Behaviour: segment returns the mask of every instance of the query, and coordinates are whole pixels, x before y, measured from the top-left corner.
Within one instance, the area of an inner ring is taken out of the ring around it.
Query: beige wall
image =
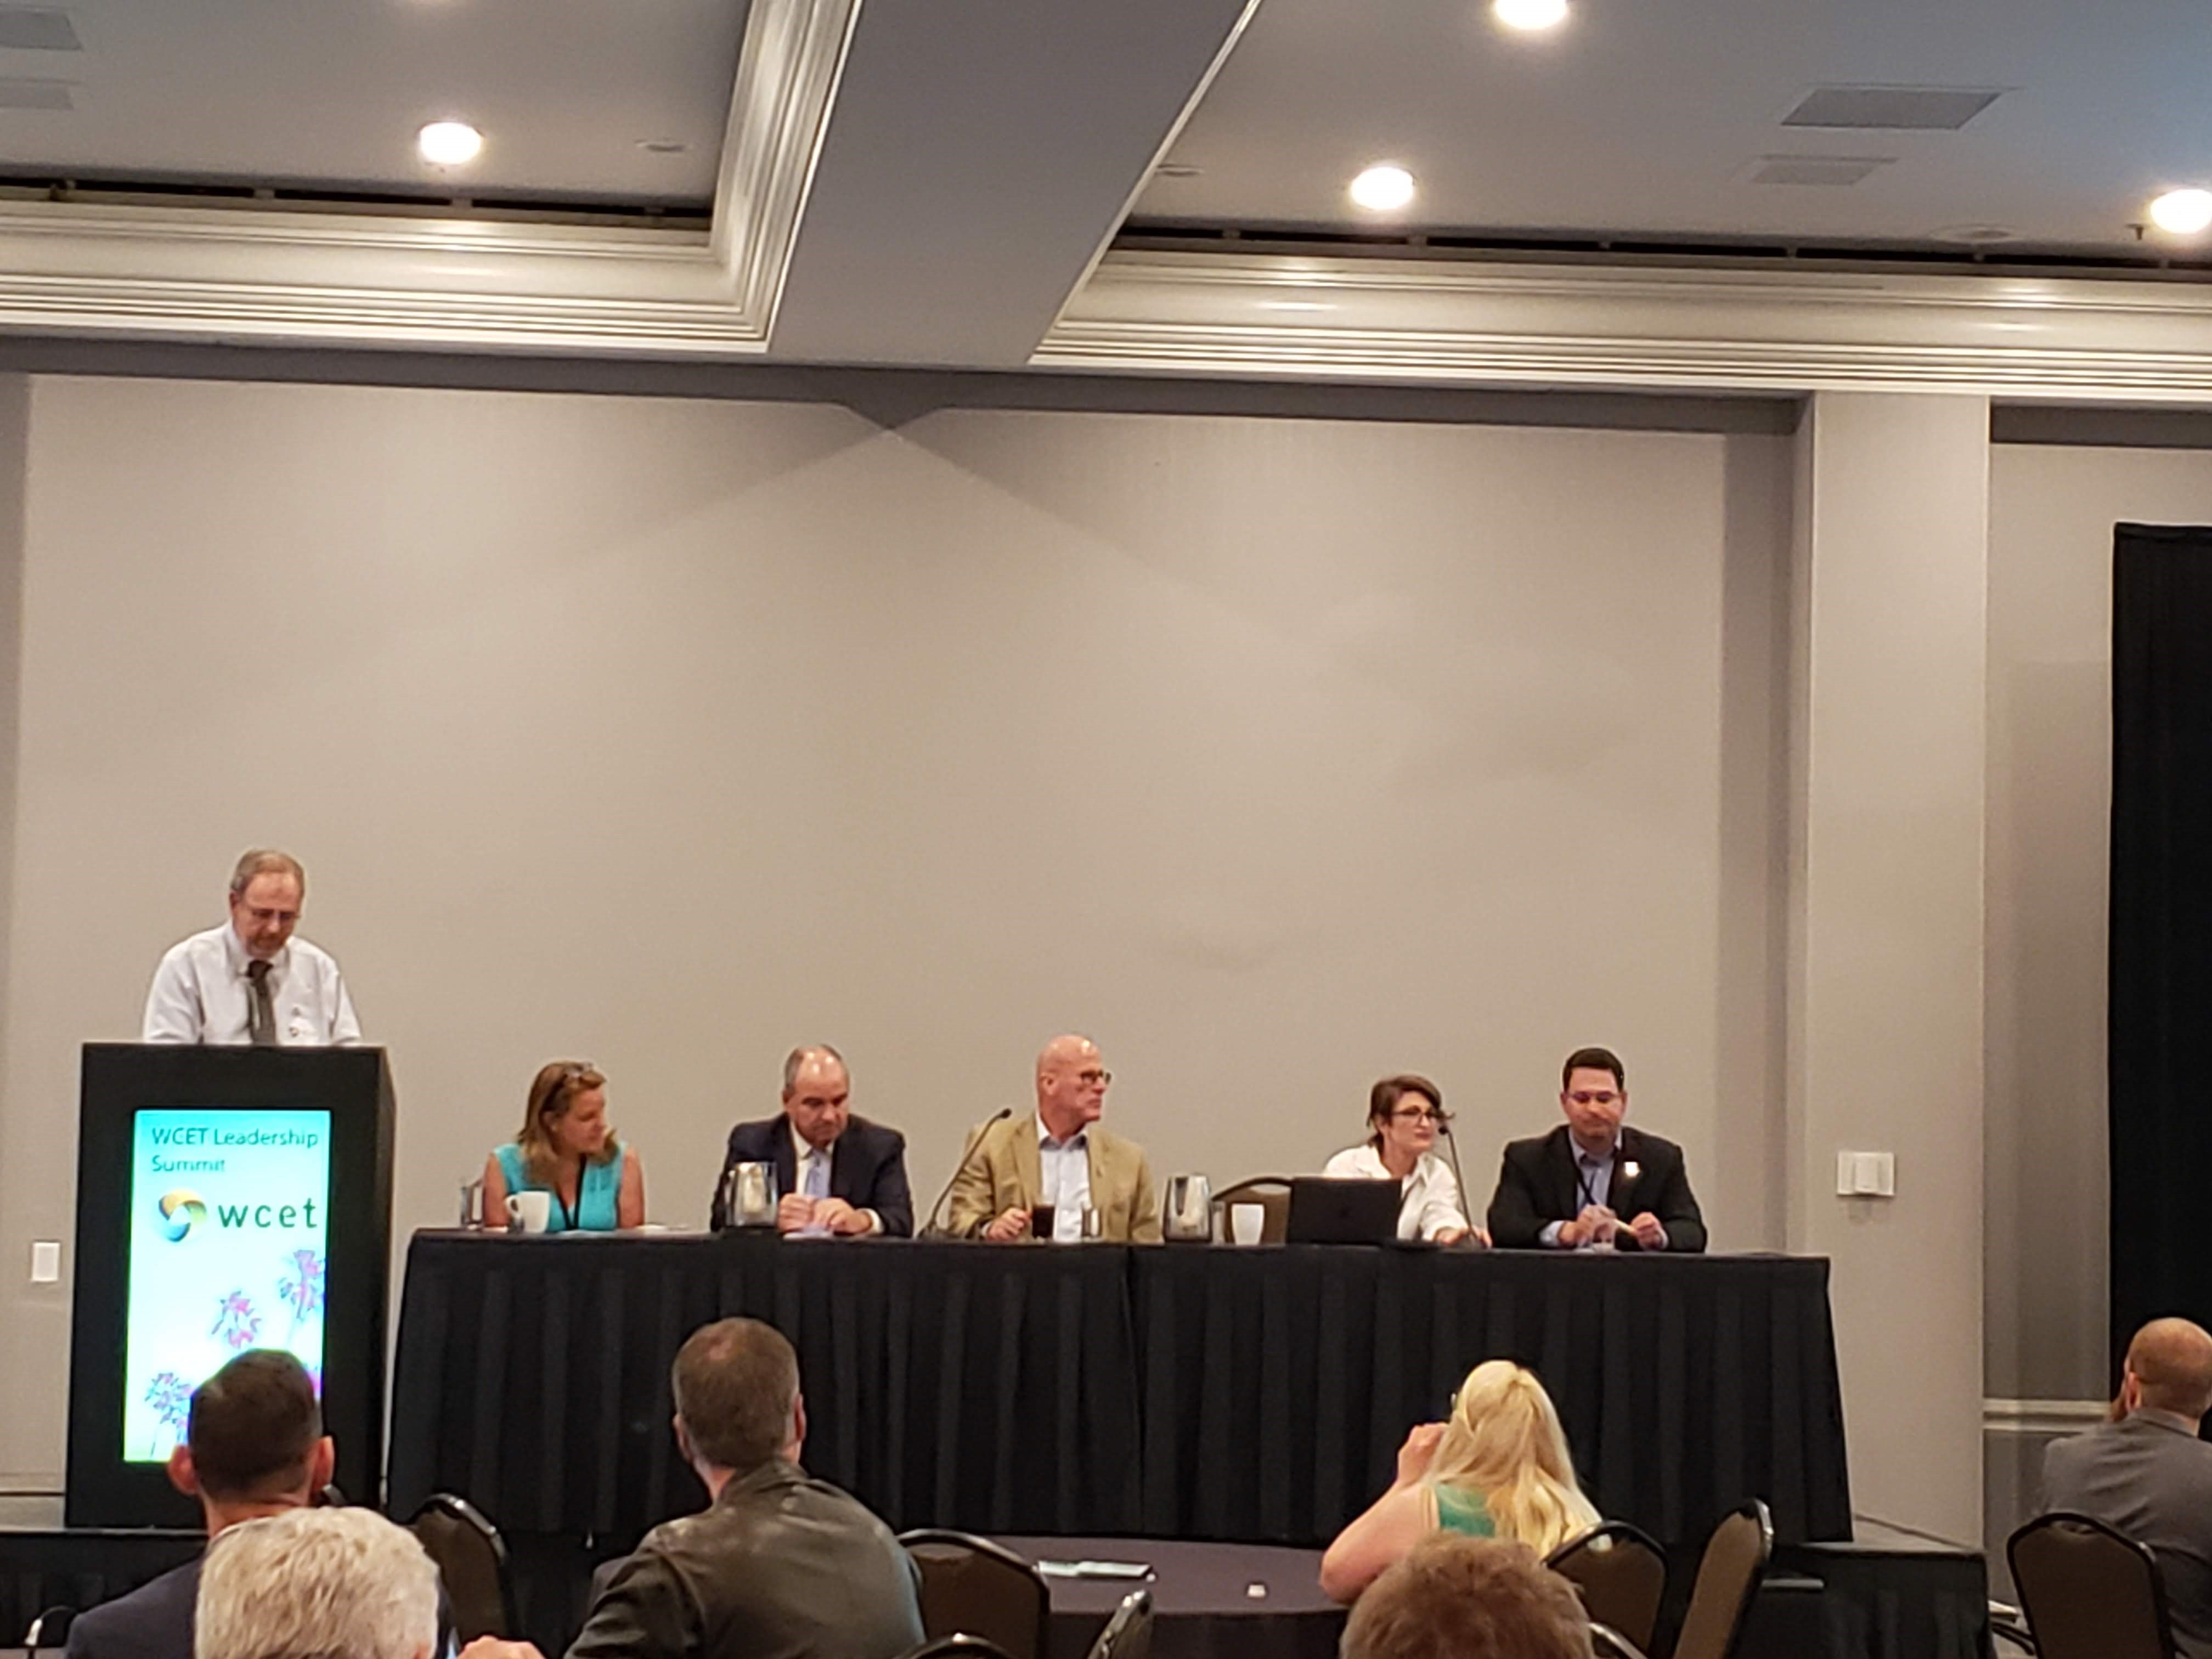
[[[2120,520],[2212,524],[2212,449],[2006,444],[1992,449],[1990,536],[1988,890],[1986,968],[1986,1389],[2000,1401],[2095,1401],[2109,1395],[2106,1024],[2112,526]],[[2037,1508],[2041,1450],[2053,1433],[2080,1424],[2033,1403],[1991,1418],[1986,1533],[1992,1547]],[[2212,434],[2170,420],[2086,422],[2054,415],[2038,423],[2055,434],[2085,425],[2117,441],[2203,442]]]
[[[1117,1073],[1111,1121],[1151,1146],[1157,1171],[1306,1169],[1357,1137],[1366,1084],[1387,1068],[1431,1071],[1460,1112],[1469,1183],[1486,1194],[1501,1139],[1547,1126],[1559,1055],[1601,1040],[1628,1056],[1639,1120],[1686,1143],[1722,1249],[1778,1244],[1778,574],[1787,533],[1789,444],[1771,435],[1239,415],[1013,410],[901,390],[876,416],[843,404],[40,377],[31,386],[0,1150],[0,1335],[20,1358],[0,1433],[0,1478],[36,1486],[59,1472],[67,1299],[16,1278],[32,1238],[70,1236],[76,1045],[134,1033],[150,965],[167,942],[217,920],[228,861],[249,842],[289,845],[313,872],[306,933],[341,956],[368,1031],[392,1047],[401,1097],[398,1228],[449,1220],[455,1182],[512,1130],[529,1072],[544,1057],[582,1054],[609,1069],[616,1120],[645,1154],[653,1218],[696,1224],[727,1124],[772,1108],[777,1062],[793,1041],[831,1039],[854,1060],[857,1104],[908,1129],[917,1188],[934,1191],[969,1121],[1023,1096],[1036,1044],[1068,1025],[1096,1034]]]

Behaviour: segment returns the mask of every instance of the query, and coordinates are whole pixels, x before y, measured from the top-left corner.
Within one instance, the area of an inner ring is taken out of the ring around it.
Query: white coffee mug
[[[551,1195],[543,1191],[524,1191],[508,1195],[506,1200],[506,1209],[511,1226],[528,1234],[543,1234],[549,1229],[551,1210]]]
[[[1229,1206],[1230,1230],[1234,1243],[1241,1246],[1259,1244],[1261,1241],[1265,1222],[1265,1207],[1260,1204],[1236,1203]]]

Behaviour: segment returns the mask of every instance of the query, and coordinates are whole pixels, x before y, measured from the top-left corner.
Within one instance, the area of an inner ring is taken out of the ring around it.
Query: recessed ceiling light
[[[2174,234],[2194,235],[2212,226],[2212,192],[2200,188],[2181,188],[2166,192],[2150,202],[2148,211],[2153,222],[2160,229]]]
[[[1389,211],[1403,208],[1413,199],[1416,186],[1413,176],[1402,167],[1386,164],[1370,167],[1359,173],[1351,183],[1348,192],[1355,205],[1371,210]]]
[[[435,165],[453,166],[464,164],[477,157],[484,143],[481,133],[472,126],[459,121],[439,121],[424,125],[418,133],[418,148],[422,159]]]
[[[1500,22],[1514,29],[1530,32],[1547,30],[1559,26],[1568,15],[1568,0],[1492,0],[1492,11]]]

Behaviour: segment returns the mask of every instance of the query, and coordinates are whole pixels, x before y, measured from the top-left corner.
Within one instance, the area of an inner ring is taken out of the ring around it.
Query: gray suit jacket
[[[2175,1644],[2183,1659],[2212,1659],[2212,1445],[2198,1439],[2186,1419],[2162,1412],[2139,1410],[2124,1420],[2053,1442],[2045,1450],[2044,1477],[2045,1508],[2077,1511],[2104,1522],[2152,1550],[2160,1566]]]
[[[923,1642],[917,1569],[886,1526],[856,1499],[786,1462],[774,1461],[731,1481],[707,1510],[653,1528],[635,1553],[598,1577],[593,1604],[568,1659],[893,1659]]]

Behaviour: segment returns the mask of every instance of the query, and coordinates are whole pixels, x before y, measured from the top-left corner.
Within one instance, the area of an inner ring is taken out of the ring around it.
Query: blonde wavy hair
[[[1425,1480],[1430,1487],[1446,1486],[1482,1498],[1498,1538],[1526,1543],[1541,1556],[1601,1522],[1595,1508],[1580,1490],[1558,1412],[1534,1374],[1509,1360],[1489,1360],[1477,1366],[1466,1376]]]

